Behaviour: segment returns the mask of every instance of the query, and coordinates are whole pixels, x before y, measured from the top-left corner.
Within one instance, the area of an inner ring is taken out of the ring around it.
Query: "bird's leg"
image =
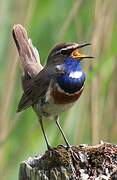
[[[62,129],[59,122],[59,116],[55,116],[55,120],[58,127],[63,137],[68,149],[71,147]]]
[[[46,143],[48,150],[52,148],[51,147],[48,141],[48,139],[44,130],[42,119],[42,117],[41,115],[38,119],[43,133],[45,141],[46,141]]]

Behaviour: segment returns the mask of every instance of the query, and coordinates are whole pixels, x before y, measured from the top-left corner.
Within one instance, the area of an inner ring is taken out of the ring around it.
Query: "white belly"
[[[34,107],[33,107],[37,114],[40,115],[47,117],[53,117],[60,114],[65,111],[72,107],[73,103],[65,104],[66,105],[55,104],[51,102],[48,102],[46,103],[42,106],[39,105],[41,104],[35,104]]]

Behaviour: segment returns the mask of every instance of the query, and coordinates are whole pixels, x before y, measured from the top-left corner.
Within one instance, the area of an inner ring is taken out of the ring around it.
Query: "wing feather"
[[[29,99],[29,97],[24,94],[23,94],[20,101],[18,105],[17,112],[20,112],[26,109],[32,105],[32,101],[33,100]]]
[[[39,98],[43,98],[45,95],[49,86],[50,82],[50,81],[54,76],[55,72],[54,74],[51,70],[51,72],[46,68],[44,68],[35,78],[28,80],[28,84],[26,84],[26,80],[22,81],[23,91],[24,89],[24,94],[22,96],[18,106],[17,112],[23,111],[24,110],[28,108],[36,103],[41,99]]]

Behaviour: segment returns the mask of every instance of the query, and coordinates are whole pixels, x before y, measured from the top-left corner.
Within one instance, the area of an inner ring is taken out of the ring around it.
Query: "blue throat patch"
[[[73,58],[69,57],[67,58],[66,58],[63,65],[61,66],[64,66],[65,73],[61,75],[60,74],[57,78],[57,81],[61,89],[68,93],[72,94],[78,91],[83,87],[85,79],[85,74],[81,67],[80,61],[78,60],[74,60]]]

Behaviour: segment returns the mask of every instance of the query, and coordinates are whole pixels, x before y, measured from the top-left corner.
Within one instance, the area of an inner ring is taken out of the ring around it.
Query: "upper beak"
[[[83,48],[83,47],[91,45],[91,43],[85,43],[83,44],[78,44],[77,48],[80,49],[78,48]]]
[[[86,44],[78,44],[78,45],[72,53],[72,56],[77,59],[81,60],[85,58],[95,58],[92,56],[86,55],[79,52],[79,49],[92,44],[88,43],[84,43]]]

